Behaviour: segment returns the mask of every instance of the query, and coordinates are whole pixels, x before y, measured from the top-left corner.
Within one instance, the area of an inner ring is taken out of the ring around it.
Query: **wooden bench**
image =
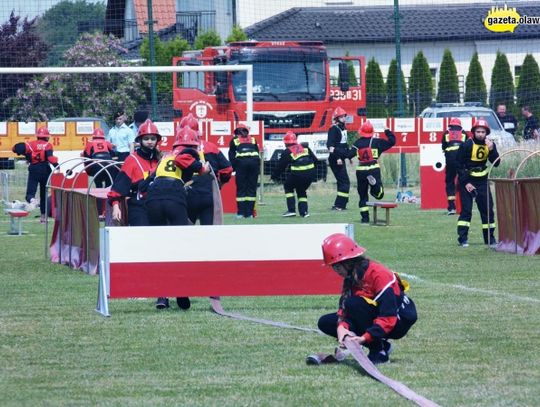
[[[29,215],[29,212],[24,210],[18,209],[6,209],[5,211],[11,218],[10,226],[10,230],[7,234],[20,236],[23,234],[22,225],[22,218],[23,218]]]
[[[100,231],[100,273],[97,312],[109,317],[108,298],[206,297],[236,296],[321,295],[341,293],[341,278],[328,267],[323,265],[321,245],[324,238],[334,233],[344,233],[353,237],[353,226],[348,224],[298,224],[294,225],[236,225],[202,226],[128,227],[106,227]]]
[[[367,206],[372,207],[373,209],[373,225],[383,225],[387,226],[390,225],[390,210],[397,207],[397,204],[392,202],[367,202]],[[382,208],[386,210],[385,216],[385,220],[379,220],[377,216],[377,208]]]

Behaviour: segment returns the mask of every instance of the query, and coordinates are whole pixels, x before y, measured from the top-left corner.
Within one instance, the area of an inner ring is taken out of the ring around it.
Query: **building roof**
[[[154,22],[154,30],[158,31],[176,24],[176,7],[175,0],[153,0],[152,5],[152,13]],[[148,20],[148,11],[147,0],[133,0],[135,11],[138,29],[140,33],[148,33],[148,25],[144,23]]]
[[[365,7],[320,7],[292,8],[246,28],[245,31],[250,39],[271,41],[296,40],[319,40],[327,44],[349,42],[360,43],[395,42],[393,6],[369,6]],[[401,42],[463,40],[497,40],[504,39],[513,40],[527,38],[540,38],[540,25],[518,25],[514,32],[497,33],[487,30],[482,22],[493,5],[489,3],[477,3],[479,4],[400,6]],[[540,16],[540,1],[508,3],[508,7],[515,7],[521,16]]]

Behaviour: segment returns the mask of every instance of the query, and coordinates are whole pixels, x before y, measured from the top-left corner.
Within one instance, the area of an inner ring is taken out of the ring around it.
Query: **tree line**
[[[386,82],[385,82],[379,65],[373,57],[366,66],[366,76],[367,110],[369,117],[408,116],[416,116],[434,102],[447,103],[459,103],[461,99],[458,76],[454,59],[450,50],[446,49],[439,67],[439,79],[436,94],[433,84],[433,79],[428,62],[422,51],[418,52],[413,60],[408,84],[406,84],[404,76],[401,71],[402,91],[402,106],[406,107],[404,112],[398,112],[397,86],[398,70],[395,58],[390,63]],[[505,53],[497,52],[495,63],[491,75],[491,87],[488,93],[483,75],[483,71],[477,52],[472,56],[465,82],[464,102],[479,102],[483,105],[487,105],[489,95],[489,106],[495,109],[498,104],[506,104],[509,111],[517,112],[521,106],[529,105],[533,112],[539,112],[540,106],[540,73],[539,66],[533,55],[527,54],[522,64],[516,87]]]

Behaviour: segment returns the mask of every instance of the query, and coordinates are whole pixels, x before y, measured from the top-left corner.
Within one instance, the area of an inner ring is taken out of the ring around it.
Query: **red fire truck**
[[[300,142],[308,143],[319,159],[318,178],[326,178],[326,160],[328,156],[326,145],[327,132],[332,123],[332,113],[338,105],[348,112],[348,130],[357,130],[366,111],[365,62],[363,57],[329,57],[323,42],[266,42],[246,41],[230,43],[226,46],[205,48],[204,50],[188,51],[181,57],[173,58],[173,64],[190,66],[205,65],[230,65],[253,64],[253,120],[263,121],[265,130],[264,149],[265,173],[269,172],[280,156],[285,147],[282,141],[284,134],[289,130],[296,133]],[[173,107],[178,117],[191,113],[201,121],[246,121],[246,73],[240,72],[186,72],[173,76]]]

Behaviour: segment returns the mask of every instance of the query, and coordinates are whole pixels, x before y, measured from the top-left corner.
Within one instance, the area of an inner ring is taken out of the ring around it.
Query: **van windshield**
[[[457,118],[467,117],[482,118],[486,120],[492,130],[502,130],[500,123],[497,118],[493,112],[479,111],[469,110],[471,111],[455,111],[437,112],[436,115],[438,117],[459,117]]]

